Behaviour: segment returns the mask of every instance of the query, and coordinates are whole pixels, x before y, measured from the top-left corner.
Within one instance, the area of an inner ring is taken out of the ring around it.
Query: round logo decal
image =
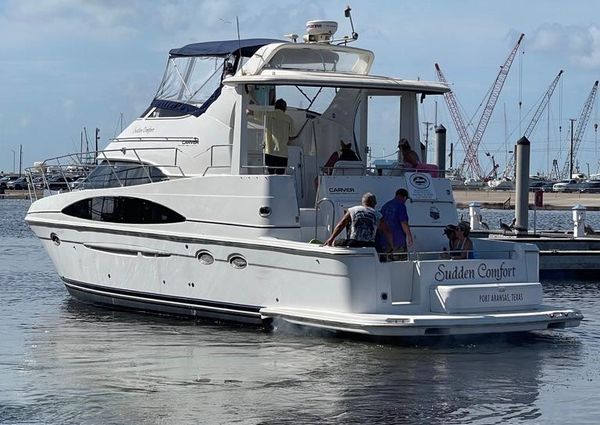
[[[428,189],[431,183],[430,180],[426,175],[420,173],[416,173],[412,175],[411,175],[409,180],[411,185],[416,188],[419,189]]]

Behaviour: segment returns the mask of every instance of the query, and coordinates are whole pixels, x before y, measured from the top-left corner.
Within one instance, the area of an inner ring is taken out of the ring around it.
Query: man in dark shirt
[[[413,237],[408,223],[409,219],[405,203],[409,196],[406,189],[401,188],[396,191],[394,198],[386,203],[381,209],[381,213],[384,220],[391,231],[393,236],[393,243],[392,247],[393,252],[406,252],[408,247],[413,244]],[[380,252],[390,252],[390,247],[386,237],[378,232],[377,239],[377,250]]]

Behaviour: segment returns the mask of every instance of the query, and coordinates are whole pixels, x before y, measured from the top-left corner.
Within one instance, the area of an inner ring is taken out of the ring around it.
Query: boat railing
[[[504,259],[509,260],[514,259],[516,254],[514,250],[478,250],[471,251],[467,258],[457,258],[447,251],[416,251],[385,253],[379,253],[379,258],[381,262],[416,261],[438,261],[449,260],[453,261],[478,260],[497,260]]]
[[[442,260],[447,259],[452,259],[452,261],[458,261],[462,260],[454,257],[452,251],[443,250],[441,251],[409,251],[406,253],[406,259],[412,261]],[[515,251],[510,249],[498,250],[486,250],[476,249],[468,253],[468,260],[500,259],[514,259],[516,255]]]
[[[212,145],[197,155],[197,157],[201,156],[207,153],[209,153],[210,158],[209,165],[207,166],[202,174],[204,176],[212,170],[225,169],[231,169],[231,154],[232,144],[216,144]],[[215,165],[215,149],[221,149],[224,148],[230,150],[229,155],[229,160],[227,164],[221,165]]]
[[[336,222],[335,221],[335,204],[332,199],[326,198],[321,198],[321,199],[317,201],[315,209],[315,226],[314,239],[318,239],[318,216],[320,209],[321,204],[325,202],[329,203],[331,206],[332,212],[331,227],[331,231],[333,231]]]
[[[416,168],[407,167],[403,164],[398,163],[373,166],[364,166],[362,162],[358,161],[343,161],[343,164],[337,163],[334,166],[320,167],[320,174],[326,176],[402,176],[408,172],[418,172],[427,173],[435,177],[439,177],[444,176],[445,170],[439,170],[434,164],[424,164]]]
[[[216,145],[211,145],[209,149],[210,153],[210,166],[212,167],[214,164],[214,154],[215,148],[226,148],[230,150],[231,150],[232,146],[231,144],[220,144]],[[229,166],[231,165],[226,165]]]
[[[183,145],[190,144],[199,144],[199,139],[196,137],[147,137],[124,137],[112,138],[111,142],[115,143],[132,142],[179,142]],[[169,147],[172,149],[174,147]]]
[[[178,148],[170,147],[151,147],[129,148],[122,148],[69,154],[47,159],[34,165],[25,170],[28,178],[28,187],[30,199],[39,199],[38,189],[52,190],[50,179],[56,177],[61,190],[71,191],[75,189],[71,184],[76,178],[83,177],[88,178],[92,171],[98,168],[108,169],[120,186],[125,186],[118,174],[115,163],[120,160],[109,154],[119,152],[124,156],[128,153],[132,154],[135,160],[128,158],[126,160],[136,166],[129,169],[141,168],[149,182],[153,183],[155,179],[150,171],[151,168],[168,169],[175,170],[171,175],[182,177],[186,177],[185,173],[177,163]],[[173,162],[164,164],[149,164],[142,161],[139,151],[173,151]],[[86,188],[83,186],[77,189]]]

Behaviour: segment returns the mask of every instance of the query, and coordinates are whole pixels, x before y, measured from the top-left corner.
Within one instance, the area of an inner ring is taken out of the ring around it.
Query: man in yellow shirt
[[[284,174],[288,159],[288,148],[294,128],[292,119],[286,113],[287,105],[284,99],[279,99],[275,102],[274,111],[265,113],[264,151],[265,153],[265,164],[268,168],[269,174]]]

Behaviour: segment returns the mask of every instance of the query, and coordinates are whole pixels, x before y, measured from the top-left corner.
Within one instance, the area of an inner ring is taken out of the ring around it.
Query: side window
[[[148,200],[129,197],[96,197],[82,200],[68,206],[61,211],[67,215],[89,220],[111,222],[117,223],[146,224],[172,223],[185,221],[185,217],[166,207]]]
[[[84,184],[84,189],[93,189],[124,186],[130,186],[144,184],[166,180],[168,179],[158,168],[151,166],[129,162],[117,161],[112,161],[109,163],[104,161],[97,165],[87,178]]]

